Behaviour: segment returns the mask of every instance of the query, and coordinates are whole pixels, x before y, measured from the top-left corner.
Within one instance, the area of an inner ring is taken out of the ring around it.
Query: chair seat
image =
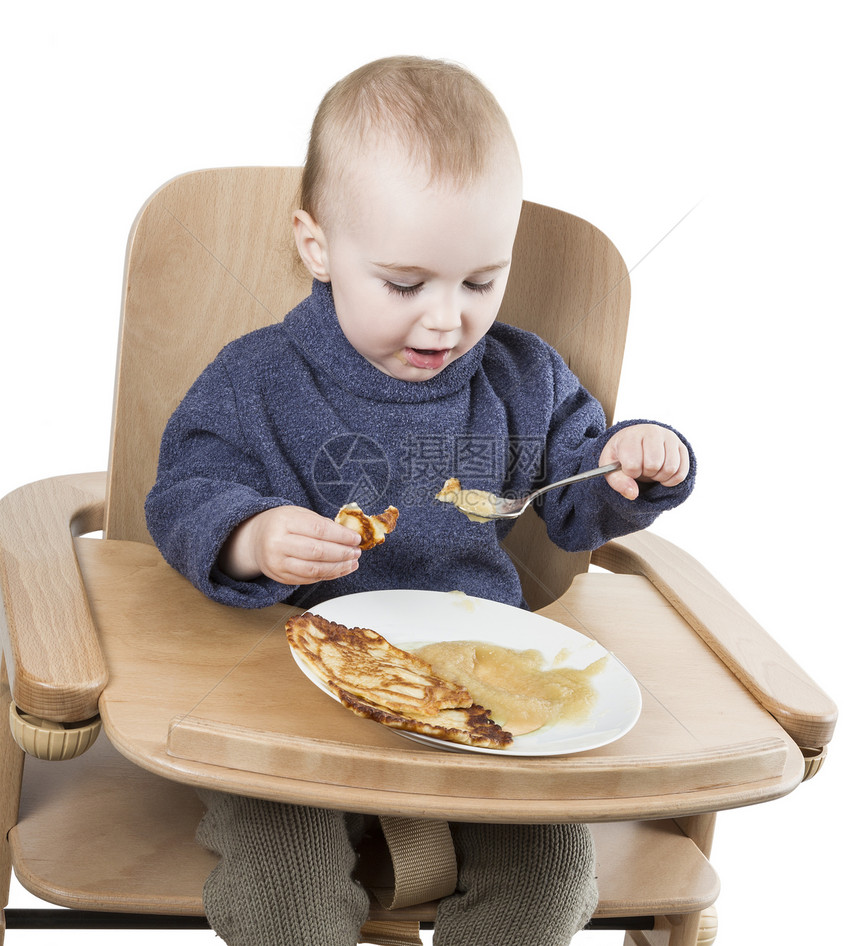
[[[60,763],[26,759],[19,822],[9,835],[16,877],[27,890],[48,902],[75,909],[202,916],[202,885],[218,858],[195,843],[195,830],[204,810],[194,788],[159,777],[129,763],[103,735],[92,749],[76,759]],[[694,912],[712,904],[720,886],[713,868],[696,846],[672,821],[592,824],[597,849],[600,901],[596,917],[650,916]],[[432,921],[435,911],[430,904],[395,912],[398,917]],[[379,908],[378,916],[393,916]]]

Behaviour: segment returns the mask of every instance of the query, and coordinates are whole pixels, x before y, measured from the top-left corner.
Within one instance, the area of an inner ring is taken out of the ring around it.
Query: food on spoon
[[[490,522],[499,498],[486,490],[464,489],[461,485],[460,480],[454,476],[446,480],[441,490],[434,497],[441,502],[451,503],[472,521],[479,522]]]
[[[342,506],[335,517],[335,522],[345,526],[358,533],[363,538],[359,546],[360,550],[368,550],[385,541],[385,536],[394,531],[399,515],[399,510],[390,505],[383,513],[369,516],[363,512],[359,505],[355,502]]]
[[[456,503],[462,491],[461,483],[459,479],[455,477],[450,477],[445,482],[441,490],[436,494],[435,498],[441,502]]]
[[[394,728],[470,745],[493,748],[504,748],[512,743],[512,736],[490,720],[490,711],[475,705],[467,689],[442,678],[422,658],[396,647],[375,631],[365,628],[350,628],[307,612],[287,621],[287,634],[294,656],[347,707],[357,714]]]

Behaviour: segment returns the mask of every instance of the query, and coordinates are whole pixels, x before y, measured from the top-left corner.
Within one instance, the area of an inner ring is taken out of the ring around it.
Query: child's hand
[[[639,495],[639,482],[655,482],[671,487],[683,482],[689,471],[690,463],[687,448],[674,432],[658,425],[640,424],[622,428],[607,442],[600,456],[599,466],[619,460],[622,468],[605,476],[611,487],[626,498],[633,500]]]
[[[341,577],[355,570],[358,566],[360,536],[355,532],[306,508],[295,506],[282,506],[259,513],[239,525],[226,542],[217,562],[224,573],[237,580],[249,581],[263,575],[285,584],[298,585]]]

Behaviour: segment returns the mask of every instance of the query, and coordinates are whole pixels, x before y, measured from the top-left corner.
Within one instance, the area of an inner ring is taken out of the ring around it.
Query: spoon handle
[[[530,501],[550,490],[579,481],[610,473],[619,469],[621,465],[618,461],[593,469],[585,471],[547,485],[534,491],[530,496]]]

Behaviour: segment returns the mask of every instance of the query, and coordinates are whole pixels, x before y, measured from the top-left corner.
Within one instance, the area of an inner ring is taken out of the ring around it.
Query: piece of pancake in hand
[[[295,656],[348,708],[357,714],[388,726],[463,744],[503,749],[513,738],[490,719],[488,710],[475,705],[467,689],[438,676],[425,660],[395,646],[372,629],[347,627],[308,612],[288,620],[286,625],[288,638]]]
[[[341,507],[335,518],[335,522],[353,530],[363,538],[359,546],[360,550],[367,550],[385,541],[385,536],[393,531],[396,525],[399,514],[397,507],[389,506],[382,514],[368,516],[362,510],[357,503],[350,503]]]

